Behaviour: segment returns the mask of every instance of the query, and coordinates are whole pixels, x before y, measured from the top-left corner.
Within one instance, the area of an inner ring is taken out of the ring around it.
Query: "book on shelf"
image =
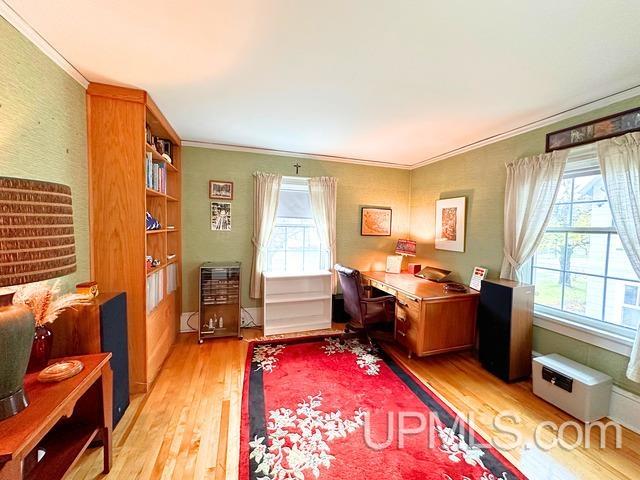
[[[160,270],[155,272],[147,277],[146,287],[147,307],[147,313],[149,313],[155,309],[160,303],[164,297],[163,272]]]
[[[162,193],[166,193],[166,186],[167,174],[165,165],[162,163],[154,163],[151,151],[146,153],[146,187]]]
[[[178,268],[176,263],[167,266],[167,293],[171,293],[177,289],[178,282],[177,281],[177,274]]]

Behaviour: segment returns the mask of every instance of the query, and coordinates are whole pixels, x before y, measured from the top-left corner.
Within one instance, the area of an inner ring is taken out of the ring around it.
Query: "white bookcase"
[[[263,273],[263,291],[264,335],[271,335],[331,328],[332,300],[331,271],[320,271],[311,273],[288,274],[282,273]]]

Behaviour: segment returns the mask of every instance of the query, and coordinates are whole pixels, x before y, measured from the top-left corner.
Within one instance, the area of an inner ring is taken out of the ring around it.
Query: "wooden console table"
[[[406,348],[410,355],[424,356],[474,348],[476,339],[476,321],[479,298],[479,292],[468,288],[466,293],[444,292],[444,284],[418,278],[408,273],[362,272],[363,283],[396,297],[395,340]]]
[[[108,473],[111,465],[112,429],[112,372],[109,364],[110,352],[68,358],[81,360],[85,368],[78,375],[57,383],[42,383],[37,380],[37,373],[25,376],[25,391],[30,405],[26,409],[14,416],[0,422],[0,480],[32,479],[37,480],[58,480],[63,478],[94,439],[101,439],[104,450],[104,473]],[[38,451],[45,453],[38,463]]]

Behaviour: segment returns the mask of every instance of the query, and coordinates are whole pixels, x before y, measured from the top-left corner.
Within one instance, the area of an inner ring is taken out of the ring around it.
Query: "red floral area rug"
[[[342,340],[336,336],[327,338],[279,340],[268,343],[253,343],[249,348],[244,381],[241,431],[240,480],[313,480],[317,479],[348,480],[368,479],[507,480],[526,478],[480,435],[474,431],[430,390],[382,350],[362,343],[355,339]]]

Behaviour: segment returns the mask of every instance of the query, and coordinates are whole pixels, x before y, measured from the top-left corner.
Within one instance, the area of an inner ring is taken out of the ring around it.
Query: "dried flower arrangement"
[[[22,304],[31,310],[34,316],[36,326],[42,326],[48,323],[52,323],[63,311],[75,305],[91,301],[92,295],[70,293],[68,294],[60,295],[60,282],[56,281],[52,285],[42,282],[25,285],[19,288],[15,293],[13,300],[13,304]]]

